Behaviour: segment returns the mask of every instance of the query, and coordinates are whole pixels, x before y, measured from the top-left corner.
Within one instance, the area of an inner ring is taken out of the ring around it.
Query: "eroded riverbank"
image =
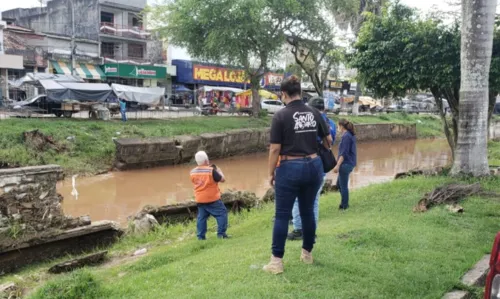
[[[58,183],[58,190],[65,198],[63,204],[64,212],[68,215],[89,215],[93,221],[102,220],[114,220],[124,225],[127,217],[134,214],[146,205],[167,205],[192,199],[192,188],[188,175],[193,165],[180,165],[168,167],[124,172],[116,172],[89,178],[76,179],[76,188],[79,194],[78,199],[71,195],[72,187],[71,179]],[[350,185],[354,188],[391,180],[395,173],[409,170],[417,167],[424,168],[444,165],[449,162],[451,156],[446,140],[415,140],[361,143],[358,146],[358,166],[353,173]],[[254,192],[261,197],[269,187],[267,180],[267,153],[260,153],[212,161],[223,169],[229,181],[221,186],[221,190],[234,189]],[[329,178],[336,179],[335,174],[329,174]]]

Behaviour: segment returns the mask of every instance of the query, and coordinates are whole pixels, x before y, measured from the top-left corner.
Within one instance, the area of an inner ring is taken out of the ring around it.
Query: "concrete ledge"
[[[485,255],[479,262],[475,264],[473,268],[464,275],[461,280],[462,283],[468,286],[484,286],[489,269],[489,267],[490,255]]]
[[[119,229],[117,224],[111,221],[99,221],[91,225],[61,232],[55,232],[41,236],[35,236],[13,247],[4,250],[0,252],[0,275],[14,271],[22,267],[35,263],[61,257],[70,254],[79,254],[93,250],[96,248],[100,248],[108,246],[116,241],[118,237],[124,233]]]
[[[444,299],[466,299],[470,298],[470,294],[468,292],[462,291],[454,291],[446,294],[441,298]]]
[[[232,130],[222,133],[205,133],[198,136],[179,136],[174,138],[120,139],[115,139],[116,151],[115,167],[120,170],[154,167],[190,162],[198,150],[205,150],[211,159],[223,158],[236,155],[241,155],[254,152],[264,151],[269,147],[270,128],[262,128],[260,129],[244,129]],[[358,142],[379,140],[404,139],[416,139],[416,125],[392,124],[367,124],[355,125]]]

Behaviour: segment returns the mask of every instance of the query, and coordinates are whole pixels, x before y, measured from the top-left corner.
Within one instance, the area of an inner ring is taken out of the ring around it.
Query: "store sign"
[[[342,87],[342,82],[338,81],[330,81],[329,87],[333,89],[341,89]]]
[[[161,79],[166,78],[166,67],[146,66],[141,66],[126,64],[106,64],[102,67],[106,76],[115,77],[131,78],[152,79]]]
[[[266,82],[265,83],[266,86],[280,86],[284,78],[285,77],[281,74],[269,73],[265,75]]]
[[[207,66],[199,65],[193,65],[193,80],[204,81],[226,82],[229,83],[245,83],[245,72],[242,70],[229,69],[220,67]],[[249,83],[249,80],[246,80],[246,83]]]

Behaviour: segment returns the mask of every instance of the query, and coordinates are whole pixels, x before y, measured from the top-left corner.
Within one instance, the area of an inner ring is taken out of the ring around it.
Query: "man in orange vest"
[[[203,150],[196,153],[195,158],[198,166],[192,170],[190,174],[192,182],[194,186],[195,199],[197,203],[198,210],[197,223],[197,236],[199,240],[205,240],[205,237],[207,229],[207,220],[210,215],[216,219],[218,226],[217,237],[225,239],[229,237],[226,233],[228,221],[228,217],[226,208],[222,201],[220,200],[221,194],[218,184],[219,183],[225,182],[225,178],[221,170],[213,163],[211,166],[207,155]]]

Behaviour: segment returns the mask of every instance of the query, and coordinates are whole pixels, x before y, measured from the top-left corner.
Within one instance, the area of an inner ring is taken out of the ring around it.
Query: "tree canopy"
[[[435,98],[437,106],[442,108],[442,98],[448,101],[452,114],[451,122],[441,113],[445,130],[450,146],[454,149],[457,138],[457,130],[459,110],[460,72],[460,28],[457,23],[447,26],[437,19],[421,19],[413,9],[399,3],[395,3],[384,10],[380,16],[370,14],[361,29],[355,47],[356,52],[350,59],[352,66],[358,69],[358,75],[367,87],[380,97],[391,96],[403,96],[410,90],[430,90]],[[500,70],[500,36],[497,30],[495,40],[490,79],[490,95],[496,95],[500,89],[500,80],[498,74]],[[495,100],[492,96],[490,103]]]

